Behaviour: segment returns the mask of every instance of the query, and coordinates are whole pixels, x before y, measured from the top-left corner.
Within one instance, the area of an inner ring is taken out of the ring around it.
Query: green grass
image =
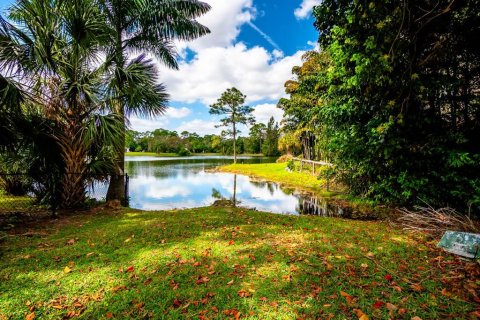
[[[0,191],[0,215],[5,212],[18,211],[25,209],[28,209],[32,207],[34,203],[34,199],[30,197],[22,196],[12,196],[4,194],[3,191]]]
[[[471,299],[478,290],[478,266],[470,265],[464,270],[459,269],[464,263],[436,248],[435,243],[393,229],[384,222],[367,222],[305,216],[300,217],[286,216],[236,209],[206,207],[197,209],[162,212],[143,212],[124,209],[114,213],[97,211],[87,214],[73,216],[12,233],[0,246],[0,319],[23,319],[33,312],[37,319],[57,319],[74,316],[82,319],[128,318],[180,319],[217,319],[234,318],[239,312],[242,319],[316,319],[320,318],[355,319],[362,313],[378,319],[419,317],[423,319],[464,318],[476,307]]]
[[[312,191],[323,196],[330,196],[335,193],[326,190],[325,185],[325,181],[311,174],[303,172],[290,172],[286,170],[287,164],[285,163],[267,163],[265,164],[234,164],[220,167],[219,170],[224,172],[234,173],[258,177],[283,184],[283,185],[292,187],[303,190]]]

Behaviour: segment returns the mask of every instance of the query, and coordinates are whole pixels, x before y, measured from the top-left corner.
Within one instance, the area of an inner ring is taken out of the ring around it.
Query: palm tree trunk
[[[125,197],[125,183],[124,179],[125,169],[125,147],[124,149],[125,141],[125,123],[123,123],[121,135],[122,142],[119,149],[116,152],[117,160],[116,158],[117,170],[115,174],[111,175],[109,187],[107,192],[106,201],[118,200],[122,202],[126,200]],[[123,115],[123,110],[118,110],[119,113]]]
[[[66,136],[64,141],[60,142],[62,149],[62,154],[65,164],[65,173],[63,174],[62,185],[59,207],[64,208],[77,208],[83,206],[86,200],[85,179],[86,165],[85,161],[87,155],[87,151],[81,141],[77,138],[70,139]]]
[[[106,198],[107,201],[117,200],[121,201],[124,200],[125,194],[124,174],[125,164],[124,157],[125,159],[125,134],[126,130],[124,108],[123,102],[118,99],[116,113],[122,116],[123,120],[123,124],[121,132],[121,138],[122,142],[119,148],[116,152],[117,160],[116,158],[117,168],[117,172],[111,176],[109,187]],[[117,37],[116,42],[116,53],[115,62],[117,68],[124,68],[125,60],[123,54],[123,49],[122,28],[121,24],[117,20],[116,33]],[[123,79],[117,79],[117,81],[121,87],[122,85]]]

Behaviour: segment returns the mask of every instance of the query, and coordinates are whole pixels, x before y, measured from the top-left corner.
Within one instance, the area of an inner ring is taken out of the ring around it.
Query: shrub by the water
[[[191,154],[191,153],[188,149],[184,148],[182,149],[178,152],[179,157],[180,156],[190,156]]]
[[[293,156],[290,154],[285,154],[287,155],[283,155],[279,157],[276,161],[276,163],[285,163],[292,160]]]

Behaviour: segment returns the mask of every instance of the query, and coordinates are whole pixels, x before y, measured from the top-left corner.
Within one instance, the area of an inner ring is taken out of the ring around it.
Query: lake
[[[126,157],[126,171],[130,177],[129,191],[130,201],[130,207],[145,210],[165,210],[179,208],[192,208],[212,205],[215,201],[225,199],[231,200],[235,199],[238,206],[282,214],[313,214],[325,216],[340,216],[344,214],[343,209],[327,203],[322,199],[284,187],[272,182],[268,182],[241,175],[226,173],[212,172],[211,170],[218,166],[233,163],[233,158],[224,156],[160,157],[141,156],[139,157]],[[252,157],[239,156],[238,163],[269,163],[274,162],[276,158]]]

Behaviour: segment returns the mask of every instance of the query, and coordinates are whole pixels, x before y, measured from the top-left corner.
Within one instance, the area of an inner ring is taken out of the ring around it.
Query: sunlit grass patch
[[[31,209],[34,205],[35,199],[31,197],[25,196],[13,196],[6,194],[0,190],[0,215],[11,212],[21,211],[25,209]]]
[[[466,265],[439,250],[434,244],[393,229],[387,223],[312,217],[283,216],[240,209],[209,207],[165,212],[144,212],[126,209],[120,212],[100,212],[61,219],[32,229],[36,236],[28,237],[12,233],[0,246],[0,317],[22,319],[33,312],[40,319],[56,319],[69,316],[88,319],[117,318],[220,318],[277,319],[356,318],[359,310],[372,317],[381,318],[443,318],[449,316],[464,318],[475,309],[473,292],[479,288],[474,280],[479,268]]]
[[[219,169],[223,172],[227,172],[248,175],[258,177],[272,181],[278,182],[290,187],[307,190],[312,190],[317,192],[321,192],[323,196],[328,196],[334,194],[326,190],[326,182],[309,173],[293,172],[288,172],[286,163],[269,163],[267,164],[235,164],[224,166]]]

